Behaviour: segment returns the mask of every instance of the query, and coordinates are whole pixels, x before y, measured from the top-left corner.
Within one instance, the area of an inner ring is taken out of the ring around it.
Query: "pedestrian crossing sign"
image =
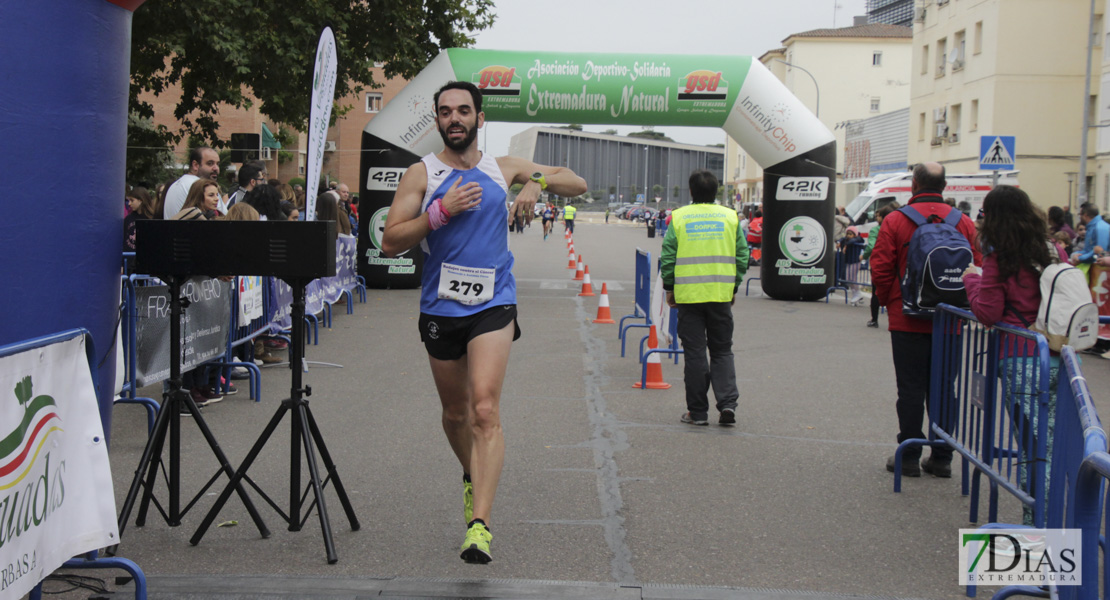
[[[1015,169],[1015,136],[980,136],[980,169],[989,171],[1002,170],[1010,171]]]

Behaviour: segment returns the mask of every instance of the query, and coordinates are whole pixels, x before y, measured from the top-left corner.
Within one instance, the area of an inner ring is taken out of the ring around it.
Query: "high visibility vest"
[[[569,220],[574,220],[577,209],[572,206],[566,206],[564,209],[564,219]]]
[[[731,300],[736,283],[736,238],[738,219],[734,210],[710,203],[695,203],[673,211],[672,225],[675,229],[677,249],[674,273],[674,290],[676,302],[686,304],[709,302],[727,302]]]

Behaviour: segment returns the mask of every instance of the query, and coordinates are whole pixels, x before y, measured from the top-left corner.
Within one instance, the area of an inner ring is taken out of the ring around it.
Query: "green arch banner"
[[[831,230],[835,201],[835,136],[762,63],[749,56],[566,53],[451,49],[442,52],[367,125],[363,135],[360,183],[364,227],[359,230],[359,270],[371,287],[414,287],[419,285],[420,252],[417,248],[397,258],[385,258],[380,251],[380,230],[401,174],[423,155],[443,148],[436,126],[432,96],[448,81],[467,80],[480,87],[487,121],[555,123],[720,127],[764,169],[764,237],[760,278],[764,291],[773,298],[810,300],[822,297],[835,282]]]

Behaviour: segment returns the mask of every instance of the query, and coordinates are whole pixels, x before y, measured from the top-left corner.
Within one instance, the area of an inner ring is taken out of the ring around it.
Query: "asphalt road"
[[[593,325],[598,299],[578,297],[561,232],[543,241],[538,222],[524,234],[513,236],[522,338],[514,344],[501,404],[507,454],[492,521],[494,563],[468,566],[457,557],[464,530],[459,467],[441,432],[437,397],[417,330],[418,290],[372,290],[351,316],[337,305],[333,324],[308,351],[309,360],[341,364],[342,368],[311,365],[304,382],[312,387],[311,406],[362,527],[353,532],[330,485],[325,492],[339,561],[329,566],[315,511],[299,532],[290,532],[280,516],[250,491],[273,535],[263,540],[237,497],[228,503],[197,547],[188,542],[227,478],[220,478],[176,528],[152,512],[144,528],[128,522],[118,554],[135,560],[150,578],[150,598],[562,597],[585,598],[838,598],[842,597],[961,598],[964,591],[957,584],[957,530],[968,525],[968,499],[960,494],[959,479],[907,479],[899,495],[883,465],[896,446],[895,390],[888,333],[864,327],[868,309],[846,306],[840,294],[829,304],[773,301],[754,293],[736,298],[734,348],[741,395],[736,428],[683,426],[682,366],[664,359],[662,369],[670,390],[633,390],[640,371],[635,357],[621,358],[616,325]],[[643,227],[580,223],[574,238],[598,292],[606,281],[614,318],[631,312],[635,247],[658,254],[662,240],[647,238]],[[263,369],[263,402],[249,402],[245,392],[204,409],[204,417],[236,467],[290,390],[288,369]],[[138,407],[116,406],[111,451],[117,506],[123,501],[146,440],[144,415]],[[289,418],[284,419],[249,475],[284,511],[289,507]],[[218,467],[194,424],[183,418],[183,489],[195,494]],[[1108,415],[1106,366],[1094,356],[1084,366],[1100,407]],[[1003,519],[1021,518],[1016,503],[1003,500]],[[162,483],[156,494],[164,504],[167,491]]]

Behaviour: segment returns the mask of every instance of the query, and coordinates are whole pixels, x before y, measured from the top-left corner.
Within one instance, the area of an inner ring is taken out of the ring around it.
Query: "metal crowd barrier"
[[[1050,377],[1048,344],[1042,335],[1000,323],[989,329],[978,322],[970,312],[942,304],[933,321],[930,391],[928,395],[930,424],[928,440],[906,440],[895,453],[895,493],[901,490],[901,463],[903,451],[910,446],[951,446],[962,458],[962,492],[968,495],[969,469],[974,468],[971,484],[970,522],[978,521],[978,499],[981,476],[986,475],[990,486],[988,522],[997,522],[997,505],[999,488],[1011,494],[1032,511],[1034,525],[1043,526],[1045,522],[1047,439],[1050,404],[1049,383]]]
[[[635,260],[634,313],[622,317],[618,324],[619,338],[621,342],[621,357],[625,357],[626,332],[632,328],[650,328],[651,324],[650,312],[651,294],[651,268],[650,253],[637,247]],[[644,319],[644,323],[631,323],[625,327],[624,322],[629,319]]]
[[[148,424],[148,433],[154,429],[156,415],[160,407],[159,403],[152,398],[137,396],[136,373],[136,358],[137,350],[136,329],[135,325],[137,317],[135,302],[136,302],[135,281],[131,276],[125,275],[121,277],[120,338],[119,343],[123,344],[124,365],[116,367],[124,369],[124,377],[123,384],[117,395],[116,404],[138,404],[146,408]]]
[[[1098,533],[1103,493],[1103,480],[1089,472],[1083,473],[1084,466],[1094,455],[1107,453],[1107,439],[1074,350],[1066,346],[1061,353],[1056,387],[1055,419],[1052,427],[1054,438],[1050,451],[1051,460],[1045,480],[1047,485],[1044,527],[1051,529],[1080,528],[1094,545],[1089,554],[1086,547],[1082,551],[1084,578],[1089,582],[1098,579]],[[1047,588],[1027,585],[1005,586],[995,593],[996,598],[1018,595],[1049,597],[1052,592]],[[1070,597],[1096,598],[1096,596],[1077,596],[1068,594],[1070,586],[1059,586],[1054,590],[1061,598]],[[1022,528],[1024,524],[991,523],[981,529]],[[975,587],[969,586],[966,594],[974,598]],[[1092,589],[1097,594],[1097,586],[1083,585],[1083,589]]]
[[[866,246],[863,245],[852,245],[836,252],[836,280],[834,285],[826,290],[826,303],[830,302],[829,297],[835,290],[842,290],[845,295],[845,304],[849,299],[850,286],[855,285],[861,287],[871,287],[872,283],[868,260],[861,259],[861,255]]]
[[[640,389],[647,390],[647,369],[648,363],[647,358],[653,354],[669,354],[673,356],[674,364],[678,364],[678,356],[685,353],[681,347],[677,332],[677,309],[671,307],[668,321],[668,330],[671,341],[668,347],[662,348],[650,349],[644,352],[643,347],[644,340],[641,340],[641,347],[640,351],[642,367]]]
[[[270,327],[269,293],[268,286],[273,284],[270,277],[262,277],[262,314],[247,323],[240,323],[240,297],[241,277],[236,277],[233,282],[231,298],[231,309],[230,334],[227,341],[225,353],[222,360],[216,360],[209,363],[219,368],[223,380],[219,385],[220,390],[226,394],[230,385],[232,370],[238,366],[248,370],[248,380],[249,396],[257,402],[261,401],[261,371],[253,361],[239,361],[234,354],[239,347],[249,343],[252,347],[238,351],[253,357],[253,341],[259,336],[269,331]]]

